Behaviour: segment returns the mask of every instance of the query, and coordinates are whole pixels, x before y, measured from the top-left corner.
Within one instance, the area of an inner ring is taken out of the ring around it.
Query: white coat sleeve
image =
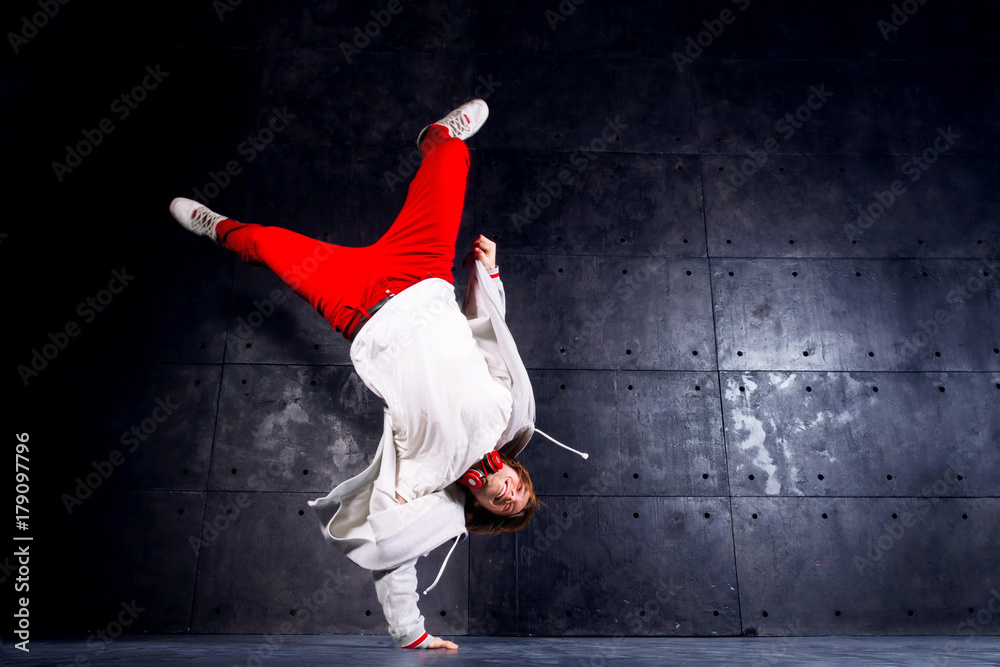
[[[482,266],[482,262],[476,260],[469,266],[470,276],[466,289],[461,309],[468,319],[473,320],[483,318],[488,318],[488,314],[480,305],[477,300],[474,286],[477,280],[477,265]],[[492,287],[498,291],[502,310],[502,315],[505,320],[506,300],[504,287],[499,274],[499,266],[497,266],[492,274],[486,271]]]
[[[417,605],[418,599],[416,565],[417,558],[413,558],[392,570],[372,570],[378,598],[388,625],[389,633],[401,648],[428,648],[431,637],[424,629],[424,618],[421,614]]]
[[[491,278],[494,284],[497,288],[500,294],[501,300],[505,314],[506,308],[506,304],[505,291],[502,282],[498,274],[497,276]]]

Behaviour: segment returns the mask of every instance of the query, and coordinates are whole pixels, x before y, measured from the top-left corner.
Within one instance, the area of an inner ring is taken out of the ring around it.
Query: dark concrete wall
[[[633,635],[998,634],[1000,511],[1000,265],[997,2],[814,3],[601,1],[406,2],[384,27],[371,22],[386,2],[221,2],[67,3],[49,20],[33,1],[5,8],[4,28],[27,35],[4,54],[1,140],[8,158],[0,256],[7,275],[8,433],[30,433],[33,620],[38,631],[186,632],[205,633],[384,633],[371,576],[326,545],[307,503],[369,464],[382,430],[381,406],[349,366],[348,343],[267,269],[248,265],[177,225],[166,210],[172,197],[203,193],[225,215],[347,245],[369,245],[387,229],[406,197],[419,129],[472,96],[487,98],[491,119],[475,139],[458,257],[478,232],[497,240],[510,324],[534,384],[540,429],[592,455],[585,461],[536,436],[522,456],[546,505],[528,530],[461,543],[438,587],[420,602],[430,631],[439,634]],[[421,583],[428,585],[445,555],[441,548],[420,562]],[[373,35],[356,54],[343,47],[367,27]]]

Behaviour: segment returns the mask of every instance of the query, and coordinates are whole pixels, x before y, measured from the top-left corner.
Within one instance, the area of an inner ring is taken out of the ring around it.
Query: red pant
[[[469,153],[464,141],[451,137],[446,127],[432,125],[421,144],[422,163],[409,187],[404,206],[391,227],[375,244],[364,247],[346,247],[317,240],[280,227],[241,223],[228,219],[219,222],[216,231],[224,247],[237,253],[242,261],[255,265],[266,265],[318,311],[346,338],[351,339],[367,310],[390,293],[395,294],[426,278],[437,277],[453,283],[452,270],[469,166]]]

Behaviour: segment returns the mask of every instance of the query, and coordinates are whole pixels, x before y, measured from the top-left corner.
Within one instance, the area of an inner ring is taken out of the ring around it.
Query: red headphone
[[[503,463],[498,451],[492,450],[483,456],[480,463],[482,470],[476,467],[471,468],[465,472],[459,480],[459,483],[471,489],[479,489],[485,486],[486,481],[489,474],[497,472],[503,468]]]

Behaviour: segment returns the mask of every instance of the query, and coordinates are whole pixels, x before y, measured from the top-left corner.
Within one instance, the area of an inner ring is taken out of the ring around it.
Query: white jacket
[[[454,541],[437,577],[425,593],[437,583],[455,547],[468,533],[465,527],[464,502],[466,491],[456,483],[403,504],[396,500],[396,458],[394,454],[393,426],[387,407],[384,413],[384,430],[372,463],[361,473],[339,484],[326,496],[307,503],[317,512],[324,538],[360,566],[372,571],[378,597],[388,623],[390,634],[401,647],[425,648],[429,641],[419,609],[415,565],[418,558],[450,540]],[[509,377],[512,401],[511,416],[498,441],[500,450],[514,457],[521,452],[534,432],[535,406],[531,384],[512,337],[505,323],[505,293],[499,277],[492,278],[480,261],[474,261],[461,310],[466,317],[476,343],[483,352],[492,375]],[[378,359],[364,357],[364,351],[371,349],[375,327],[370,326],[393,304],[394,298],[384,306],[359,333],[351,347],[352,362],[369,389],[384,399],[369,381]],[[445,280],[431,278],[452,288]]]

